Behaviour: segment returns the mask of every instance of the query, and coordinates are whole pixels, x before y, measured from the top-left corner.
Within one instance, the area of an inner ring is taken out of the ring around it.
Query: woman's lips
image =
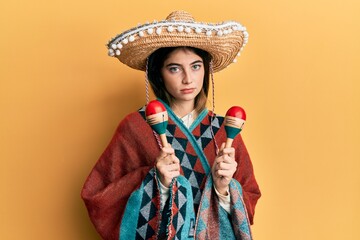
[[[181,89],[181,92],[184,94],[189,94],[194,92],[195,90],[195,88],[187,88],[185,89]]]

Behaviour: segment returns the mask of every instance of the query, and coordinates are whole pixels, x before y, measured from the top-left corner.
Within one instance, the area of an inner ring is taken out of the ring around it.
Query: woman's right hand
[[[171,146],[170,144],[167,146],[162,148],[160,154],[156,159],[156,161],[155,165],[157,169],[159,178],[161,182],[165,187],[169,188],[173,178],[179,176],[180,174],[180,163],[179,159],[175,156],[174,150]]]

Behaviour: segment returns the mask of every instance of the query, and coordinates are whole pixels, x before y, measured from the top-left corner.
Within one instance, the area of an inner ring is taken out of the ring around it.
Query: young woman
[[[169,15],[166,20],[143,25],[120,34],[109,43],[109,54],[118,57],[120,61],[133,68],[146,71],[146,75],[156,96],[166,107],[169,117],[166,134],[169,145],[161,146],[157,135],[146,122],[144,107],[138,111],[128,115],[119,125],[110,144],[102,155],[86,181],[82,192],[82,196],[88,209],[90,217],[100,235],[105,239],[252,239],[250,226],[253,222],[255,206],[260,194],[248,153],[240,136],[235,137],[232,148],[224,148],[226,136],[223,117],[217,116],[206,108],[209,85],[213,72],[223,69],[232,62],[247,40],[247,34],[244,27],[235,22],[216,24],[196,23],[187,12],[177,11]]]

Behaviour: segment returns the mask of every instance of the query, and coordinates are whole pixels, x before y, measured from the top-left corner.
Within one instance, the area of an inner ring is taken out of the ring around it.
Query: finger
[[[234,172],[237,170],[237,163],[234,161],[230,163],[228,163],[224,161],[225,162],[222,162],[218,163],[215,167],[215,171],[220,170],[228,170]]]
[[[180,176],[180,172],[178,171],[171,171],[173,172],[169,172],[168,175],[171,180],[172,178]]]
[[[218,170],[217,173],[218,176],[226,178],[232,178],[233,176],[233,174],[234,172],[230,170]]]
[[[227,183],[230,182],[231,178],[228,177],[224,175],[217,173],[215,173],[215,177],[219,179],[221,179],[222,184],[223,183]]]
[[[157,158],[156,160],[156,164],[169,164],[173,162],[174,160],[171,158],[175,156],[176,157],[174,153],[174,149],[170,147],[164,147],[163,149],[162,147],[160,154]],[[176,160],[175,161],[176,163]]]
[[[220,147],[220,151],[222,151],[225,147],[225,142],[223,142]]]
[[[225,155],[220,156],[215,159],[215,161],[217,164],[222,162],[231,163],[236,160],[233,159],[235,158],[230,157],[228,154],[223,154]]]
[[[222,162],[229,164],[235,164],[236,163],[234,158],[226,154],[226,155],[223,156],[223,161]]]
[[[170,146],[172,145],[168,145],[168,146],[162,148],[161,151],[164,153],[169,155],[174,154],[174,149]]]
[[[166,169],[169,171],[180,171],[180,165],[178,164],[171,164],[169,165],[168,165]]]
[[[162,167],[161,169],[161,173],[165,176],[169,177],[171,175],[179,173],[180,175],[180,166],[176,164],[170,164],[172,165],[167,165]]]
[[[224,148],[222,152],[223,152],[224,155],[229,155],[230,157],[234,157],[235,155],[235,149],[232,147],[228,148]]]
[[[215,171],[220,170],[227,170],[236,169],[235,165],[233,164],[222,162],[221,162],[217,164],[216,165],[214,168]]]
[[[225,143],[222,143],[221,145],[217,156],[222,156],[223,154],[223,150],[225,147]]]
[[[173,164],[173,160],[168,156],[165,157],[157,159],[155,166],[158,168],[160,168],[168,166],[168,165]]]
[[[171,162],[175,164],[179,164],[180,162],[181,161],[177,158],[175,154],[173,154],[169,156],[171,160]]]
[[[179,166],[174,165],[176,164],[173,164],[169,165],[163,165],[158,167],[157,170],[163,177],[167,179],[171,178],[174,174],[176,175],[180,174],[180,170]]]
[[[156,163],[156,165],[158,168],[162,167],[166,169],[168,169],[169,166],[176,165],[176,164],[179,165],[178,163],[174,163],[172,159],[170,158],[164,158],[160,160]]]
[[[160,152],[160,153],[156,159],[158,161],[163,159],[169,156],[170,155],[172,154],[167,153],[170,151],[164,150],[164,147]]]
[[[224,162],[224,158],[218,158],[220,159],[216,159],[216,165],[218,165],[222,162]]]
[[[233,165],[225,162],[221,162],[218,164],[217,165],[216,169],[219,170],[231,170],[233,167]]]

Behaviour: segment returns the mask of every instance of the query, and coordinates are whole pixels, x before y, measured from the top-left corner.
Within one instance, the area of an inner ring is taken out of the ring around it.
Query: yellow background
[[[360,2],[356,0],[312,0],[296,1],[280,0],[240,1],[236,0],[208,1],[108,1],[61,0],[49,1],[1,1],[0,6],[0,189],[0,239],[99,239],[90,222],[80,196],[81,187],[86,177],[109,141],[119,121],[128,113],[142,106],[145,101],[143,73],[131,69],[108,57],[105,45],[111,37],[139,23],[164,19],[172,10],[181,9],[191,12],[197,20],[215,22],[226,20],[236,20],[247,26],[250,35],[249,42],[238,62],[215,76],[216,86],[216,111],[223,115],[231,105],[241,105],[247,110],[248,118],[243,135],[251,155],[263,196],[258,203],[253,230],[256,239],[360,239],[360,127],[360,43]]]

